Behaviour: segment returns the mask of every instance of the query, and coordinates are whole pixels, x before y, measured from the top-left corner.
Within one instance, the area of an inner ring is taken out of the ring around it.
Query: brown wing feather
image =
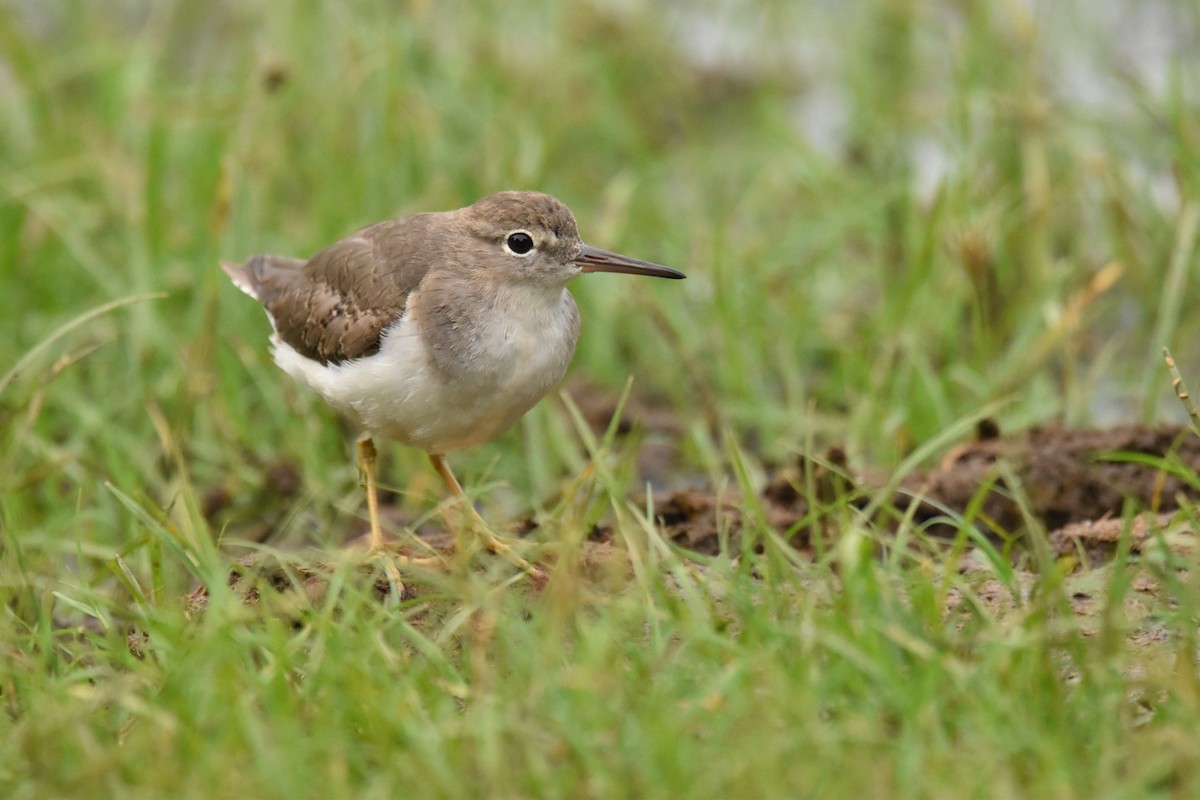
[[[237,284],[257,298],[271,315],[278,337],[302,355],[325,364],[335,364],[378,352],[384,330],[403,315],[409,297],[427,273],[432,262],[427,214],[409,218],[379,223],[325,248],[306,262],[277,256],[259,256],[249,259],[241,270],[225,269]]]

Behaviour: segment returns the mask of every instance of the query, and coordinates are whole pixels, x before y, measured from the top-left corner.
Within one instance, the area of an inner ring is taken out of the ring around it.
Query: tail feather
[[[299,275],[306,262],[302,259],[273,255],[260,255],[251,257],[242,265],[227,261],[220,262],[220,266],[238,288],[261,303],[267,305]]]
[[[258,296],[249,274],[244,266],[230,261],[221,261],[220,266],[237,288],[257,300]]]

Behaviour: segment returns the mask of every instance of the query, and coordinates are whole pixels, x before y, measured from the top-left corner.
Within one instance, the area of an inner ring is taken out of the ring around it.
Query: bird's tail
[[[258,299],[257,292],[250,278],[250,276],[245,266],[229,261],[221,261],[220,265],[223,270],[237,287],[253,298]]]
[[[269,305],[274,299],[301,271],[306,262],[302,259],[273,255],[259,255],[251,257],[242,265],[227,261],[220,262],[221,267],[239,289],[265,305]]]

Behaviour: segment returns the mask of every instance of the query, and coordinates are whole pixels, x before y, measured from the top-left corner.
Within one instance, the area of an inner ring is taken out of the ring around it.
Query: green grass
[[[755,488],[770,465],[844,442],[853,464],[889,469],[988,407],[1007,430],[1042,421],[1156,420],[1174,399],[1158,352],[1169,344],[1185,376],[1200,374],[1195,280],[1200,224],[1200,15],[1190,2],[1158,0],[1140,7],[1172,15],[1177,57],[1157,84],[1129,67],[1082,0],[1024,13],[1022,3],[868,0],[825,11],[794,2],[703,4],[667,16],[643,4],[425,3],[11,2],[0,7],[0,591],[0,794],[7,797],[784,796],[1191,796],[1200,785],[1200,690],[1193,666],[1200,596],[1171,563],[1119,563],[1085,576],[1102,601],[1094,618],[1071,613],[1072,586],[1031,546],[1032,587],[1005,613],[986,610],[980,580],[926,555],[919,530],[898,546],[839,501],[813,519],[839,534],[816,564],[800,563],[761,522],[746,533],[765,550],[692,567],[644,520],[630,466],[637,438],[603,444],[591,473],[588,446],[561,402],[548,400],[501,440],[453,459],[490,518],[502,520],[537,506],[562,561],[542,595],[508,585],[500,569],[435,576],[423,606],[381,607],[352,566],[336,567],[330,591],[306,609],[252,609],[224,585],[238,531],[283,522],[285,543],[337,548],[349,528],[364,528],[348,430],[271,365],[262,312],[227,283],[216,262],[269,250],[304,255],[364,224],[406,212],[458,207],[496,189],[537,187],[568,202],[587,242],[685,269],[683,284],[591,276],[573,286],[585,321],[574,373],[661,403],[680,419],[680,480]],[[1128,644],[1130,579],[1149,567],[1172,598],[1149,616],[1168,636],[1152,659]],[[439,494],[421,454],[387,446],[382,469],[411,514],[428,513]],[[574,568],[587,519],[610,519],[634,569],[585,578]],[[292,464],[301,488],[285,500],[267,489],[267,471]],[[696,36],[700,20],[730,32],[728,52],[713,59]],[[1103,104],[1075,95],[1072,64],[1108,87]],[[200,511],[218,490],[233,498],[216,527]],[[202,614],[183,599],[198,581],[212,593]],[[138,655],[128,648],[132,630],[149,635]]]

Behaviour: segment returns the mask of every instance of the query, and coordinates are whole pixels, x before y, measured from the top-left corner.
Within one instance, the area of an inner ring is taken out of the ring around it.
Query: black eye
[[[524,255],[530,252],[534,247],[534,242],[532,238],[529,234],[522,231],[517,231],[508,235],[505,241],[507,248],[516,255]]]

